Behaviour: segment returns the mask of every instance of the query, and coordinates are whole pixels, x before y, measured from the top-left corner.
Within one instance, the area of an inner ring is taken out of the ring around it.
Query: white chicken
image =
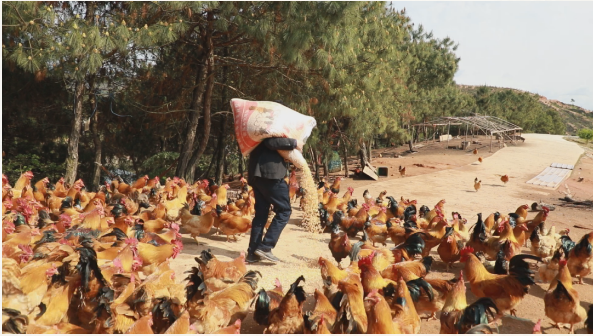
[[[540,227],[536,228],[532,233],[530,237],[531,245],[531,252],[536,256],[542,258],[546,258],[552,256],[556,248],[557,244],[555,237],[555,226],[551,226],[547,234],[543,235],[543,226],[540,225]]]

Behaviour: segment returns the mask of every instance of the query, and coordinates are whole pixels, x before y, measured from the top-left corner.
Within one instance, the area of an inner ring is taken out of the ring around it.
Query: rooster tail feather
[[[134,239],[135,237],[138,241],[139,240],[143,239],[145,235],[144,226],[142,223],[136,223],[132,228],[132,229],[134,232]]]
[[[349,256],[352,262],[357,262],[359,259],[359,255],[361,248],[364,244],[364,242],[358,242],[354,244],[353,243],[351,251]]]
[[[579,242],[579,243],[574,246],[575,253],[577,253],[585,249],[586,253],[586,254],[590,255],[593,251],[593,246],[589,241],[589,235],[587,234],[582,237],[582,238]]]
[[[256,271],[250,270],[242,276],[239,282],[245,282],[249,284],[252,288],[254,291],[257,287],[257,284],[262,275],[259,271]],[[258,277],[259,274],[259,279]]]
[[[339,291],[337,292],[336,292],[334,296],[331,300],[331,305],[338,311],[340,310],[341,302],[345,294],[343,292]]]
[[[423,250],[425,247],[425,242],[421,235],[425,235],[426,234],[422,232],[419,232],[412,235],[407,239],[406,240],[403,246],[411,257],[412,256],[417,254],[421,254]]]
[[[37,319],[44,315],[47,310],[47,306],[42,302],[43,303],[40,303],[38,307],[39,307],[40,311],[36,317],[36,319]]]
[[[534,277],[534,271],[531,270],[529,263],[524,260],[528,259],[535,260],[539,262],[543,262],[541,258],[531,255],[523,254],[514,256],[509,263],[509,273],[517,278],[522,285],[527,286],[535,284]]]
[[[539,238],[539,234],[538,230],[533,230],[533,231],[530,236],[529,239],[532,242],[538,238]]]
[[[10,333],[17,334],[26,334],[26,328],[29,322],[28,316],[21,314],[18,310],[7,308],[2,308],[3,315],[6,314],[10,317],[2,324],[2,330]],[[4,315],[3,318],[4,321]]]
[[[97,262],[97,258],[96,253],[92,248],[83,246],[85,245],[84,243],[82,247],[76,249],[79,253],[79,262],[76,267],[80,274],[82,280],[83,292],[87,292],[90,290],[89,285],[91,275],[91,271],[94,274],[95,278],[99,281],[102,286],[106,286],[107,284],[99,267]]]
[[[212,254],[210,249],[206,250],[202,250],[201,255],[202,261],[203,259],[204,264],[208,264],[209,261],[215,258],[213,254]]]
[[[482,219],[482,214],[478,212],[478,219],[473,229],[470,240],[474,241],[478,241],[485,242],[486,238],[486,229],[485,224]]]
[[[111,304],[113,303],[115,292],[110,287],[105,286],[99,290],[97,297],[93,300],[98,302],[97,306],[95,307],[94,312],[99,319],[102,316],[103,310],[110,318],[112,314],[111,308]]]
[[[189,281],[186,287],[186,295],[187,301],[192,300],[195,295],[200,292],[202,295],[206,288],[204,281],[202,272],[196,267],[192,267],[191,271],[187,271],[184,273],[189,273],[188,278],[184,279]]]
[[[565,258],[568,258],[570,252],[576,245],[574,241],[573,242],[569,236],[563,236],[560,238],[561,242],[561,246],[564,251],[565,254]]]
[[[48,231],[43,231],[43,235],[41,239],[37,242],[36,241],[35,246],[38,246],[44,243],[56,242],[57,240],[54,235],[55,231],[51,230],[46,230]]]
[[[164,328],[165,330],[173,324],[177,320],[177,316],[176,316],[172,306],[171,298],[162,297],[157,299],[157,303],[153,307],[152,311],[153,319],[157,322],[164,322],[166,327]],[[162,325],[162,323],[158,323],[156,324]]]
[[[414,302],[418,302],[421,294],[421,290],[424,289],[428,296],[430,301],[433,301],[434,297],[434,292],[432,287],[426,280],[422,278],[411,280],[406,283],[410,292],[411,297]]]
[[[383,293],[384,297],[392,297],[396,295],[396,291],[397,289],[393,283],[389,283],[388,285],[383,288]]]
[[[300,275],[293,284],[291,284],[290,288],[288,292],[288,293],[293,294],[295,291],[300,282],[303,281],[304,283],[305,279],[303,275]]]
[[[111,236],[115,236],[118,242],[119,241],[124,240],[128,238],[128,236],[120,229],[116,227],[114,227],[112,231],[112,232],[109,233],[102,236],[104,237]],[[134,230],[135,228],[137,226],[134,226]],[[143,226],[141,225],[140,225],[141,227]]]
[[[587,318],[585,321],[585,325],[586,325],[589,331],[593,330],[593,305],[592,303],[589,307]]]
[[[486,298],[481,298],[467,307],[464,311],[456,326],[459,332],[462,333],[474,326],[481,324],[488,324],[488,316],[489,314],[493,319],[496,313],[500,312],[491,298],[485,297]]]
[[[433,263],[434,259],[432,256],[427,256],[422,259],[422,262],[426,269],[427,273],[429,273],[431,269],[432,261]]]
[[[313,323],[310,319],[310,312],[309,312],[302,314],[303,318],[303,322],[305,331],[313,331]]]
[[[301,303],[305,301],[306,299],[306,295],[303,287],[302,286],[298,286],[301,281],[305,282],[305,278],[302,274],[301,276],[297,278],[295,282],[291,285],[289,291],[288,289],[287,295],[294,294],[298,302]]]
[[[269,308],[270,303],[270,299],[267,293],[264,289],[261,289],[258,294],[255,300],[255,307],[253,315],[254,319],[259,325],[263,325],[265,326],[269,325],[269,320],[270,306]]]

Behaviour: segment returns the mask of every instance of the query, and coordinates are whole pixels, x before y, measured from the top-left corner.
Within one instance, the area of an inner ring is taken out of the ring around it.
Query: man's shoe
[[[248,264],[255,263],[261,261],[260,257],[254,254],[248,254],[245,260],[246,263]]]
[[[279,259],[272,254],[271,251],[266,251],[268,252],[258,249],[255,252],[256,255],[263,259],[265,259],[271,262],[275,263],[280,262],[280,259]]]

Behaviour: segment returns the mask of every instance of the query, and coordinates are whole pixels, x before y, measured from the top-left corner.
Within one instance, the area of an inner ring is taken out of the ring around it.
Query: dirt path
[[[400,196],[418,200],[419,205],[426,204],[431,208],[441,199],[446,199],[446,214],[457,211],[467,218],[469,223],[475,222],[478,212],[489,214],[496,211],[503,213],[514,212],[519,205],[533,202],[534,197],[548,198],[556,192],[550,188],[536,187],[525,183],[553,162],[575,164],[584,151],[577,144],[563,140],[561,136],[533,134],[527,134],[525,143],[500,150],[488,157],[480,164],[474,155],[476,162],[453,168],[404,178],[397,177],[365,184],[360,181],[345,180],[342,185],[343,191],[352,183],[355,187],[354,197],[361,199],[365,188],[374,196],[385,190],[399,200]],[[285,262],[277,265],[265,264],[252,265],[247,268],[260,271],[264,277],[260,283],[263,288],[270,289],[273,285],[274,279],[278,278],[286,288],[301,274],[306,278],[305,291],[310,294],[321,285],[320,273],[316,263],[320,255],[332,259],[328,248],[329,234],[321,235],[304,232],[298,225],[302,214],[294,207],[292,218],[273,253]],[[237,243],[226,242],[226,238],[213,235],[201,237],[199,247],[189,235],[183,234],[184,251],[171,263],[179,275],[195,264],[194,258],[202,250],[208,248],[220,259],[228,260],[234,258],[247,249],[249,236],[241,237]],[[544,314],[543,296],[549,285],[543,284],[534,287],[518,308],[519,319],[505,318],[500,331],[504,333],[530,333],[537,319],[543,318],[543,332],[554,333],[559,332],[549,328],[549,321]],[[459,274],[461,264],[455,264],[452,271],[447,273],[434,249],[435,260],[433,271],[427,277],[449,279]],[[593,303],[593,281],[590,277],[585,279],[586,285],[574,285],[581,295],[581,304],[588,309],[589,304]],[[258,333],[262,330],[249,315],[243,323],[242,333]],[[564,218],[559,218],[559,210],[550,213],[548,222],[559,230],[567,226]],[[421,333],[439,333],[439,321],[422,322]],[[571,228],[571,236],[573,240],[579,239],[587,231]],[[473,182],[475,176],[482,180],[482,187],[478,193],[473,190]],[[505,186],[497,175],[510,175],[510,182]],[[392,160],[401,160],[402,165],[412,161],[413,155]],[[473,302],[476,298],[468,291],[468,302]],[[413,171],[414,166],[408,166],[407,170]],[[311,297],[306,308],[311,306]],[[582,325],[577,332],[583,332]],[[389,248],[393,247],[393,243],[388,243]]]

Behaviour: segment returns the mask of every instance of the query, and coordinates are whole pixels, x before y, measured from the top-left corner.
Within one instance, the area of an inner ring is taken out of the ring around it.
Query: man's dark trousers
[[[286,225],[290,217],[292,211],[289,196],[288,185],[284,179],[268,179],[259,177],[255,177],[251,185],[253,189],[255,201],[255,215],[253,219],[248,253],[252,254],[258,249],[268,252],[275,247],[282,231]],[[269,216],[270,205],[273,205],[275,214],[270,226],[262,240],[263,232]]]

